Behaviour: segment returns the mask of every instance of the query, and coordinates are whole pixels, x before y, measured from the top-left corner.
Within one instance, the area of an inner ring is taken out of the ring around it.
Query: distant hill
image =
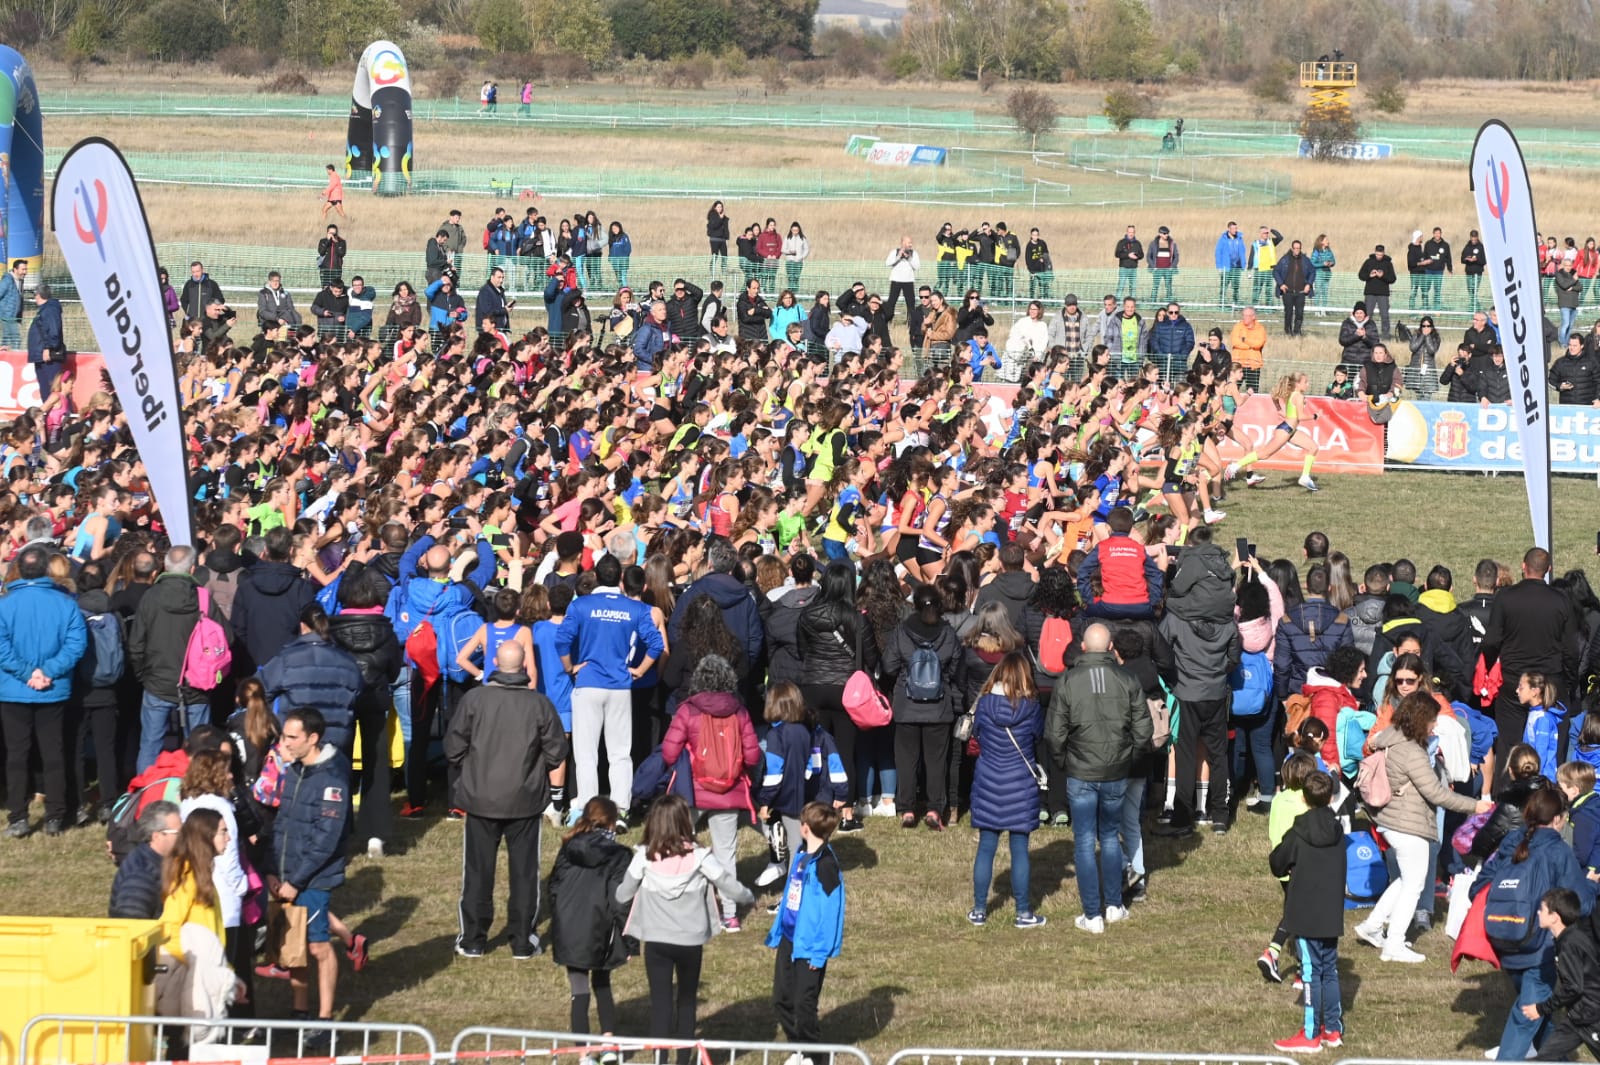
[[[906,0],[821,0],[816,20],[819,25],[846,23],[877,30],[890,28],[898,24],[904,16],[906,8]]]

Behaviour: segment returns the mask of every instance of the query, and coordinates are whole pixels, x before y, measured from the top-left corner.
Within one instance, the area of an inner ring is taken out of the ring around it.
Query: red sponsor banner
[[[34,365],[28,362],[27,352],[22,350],[0,349],[0,420],[13,420],[30,408],[42,405]],[[104,364],[102,356],[97,353],[78,353],[69,357],[67,365],[76,371],[73,394],[76,405],[81,409],[96,391],[106,391],[103,372]]]
[[[1314,438],[1318,451],[1315,470],[1333,473],[1382,473],[1384,450],[1384,427],[1373,424],[1368,416],[1365,402],[1314,397],[1306,401],[1309,411],[1317,415],[1315,421],[1303,413],[1295,440],[1303,442],[1308,432]],[[1269,396],[1255,395],[1247,399],[1237,412],[1234,423],[1234,434],[1256,450],[1267,446],[1282,418]],[[1251,468],[1299,471],[1306,453],[1293,446],[1286,446],[1270,457],[1256,464]],[[1246,450],[1230,440],[1223,443],[1219,451],[1226,461],[1236,461]]]

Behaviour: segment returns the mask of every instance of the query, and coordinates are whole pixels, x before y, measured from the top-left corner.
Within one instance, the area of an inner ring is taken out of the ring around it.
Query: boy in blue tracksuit
[[[1568,822],[1563,834],[1567,836],[1579,863],[1586,871],[1600,869],[1600,800],[1596,796],[1595,788],[1596,774],[1594,766],[1584,761],[1575,760],[1562,764],[1557,771],[1557,782],[1569,804]]]
[[[621,593],[622,566],[617,557],[607,554],[593,566],[598,583],[596,591],[573,601],[556,633],[555,648],[565,669],[573,676],[571,701],[572,753],[578,789],[570,798],[574,812],[598,793],[598,747],[603,734],[608,752],[609,795],[621,811],[628,811],[632,796],[633,681],[647,674],[665,650],[662,634],[653,622],[650,606]],[[635,652],[640,646],[645,650],[642,659]]]
[[[762,888],[781,878],[789,870],[785,859],[803,849],[800,815],[810,801],[832,806],[835,797],[843,797],[847,776],[832,735],[815,724],[798,685],[782,680],[769,686],[764,719],[771,726],[764,740],[763,775],[755,797],[759,824],[773,826],[772,860],[755,881]],[[781,821],[782,838],[776,835]]]
[[[794,858],[784,896],[765,945],[777,948],[773,993],[774,1010],[787,1038],[792,1042],[814,1044],[822,1042],[818,1005],[828,961],[841,953],[845,906],[845,895],[839,863],[828,842],[839,823],[839,814],[832,806],[813,801],[801,813],[801,836],[805,846]]]

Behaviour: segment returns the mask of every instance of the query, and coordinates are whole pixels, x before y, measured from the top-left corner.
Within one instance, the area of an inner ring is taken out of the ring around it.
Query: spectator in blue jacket
[[[129,852],[118,867],[111,889],[108,916],[114,919],[154,921],[160,918],[163,908],[163,863],[174,847],[182,823],[179,805],[165,800],[155,800],[146,805],[137,817],[136,830],[140,843]]]
[[[631,240],[619,221],[612,221],[609,226],[606,240],[611,269],[616,288],[625,287],[628,283],[629,262],[633,250]]]
[[[355,722],[355,703],[364,688],[360,667],[352,655],[329,640],[329,620],[322,606],[314,602],[304,607],[300,615],[300,634],[261,668],[260,675],[268,700],[280,717],[289,710],[300,707],[317,707],[323,714],[327,724],[325,743],[348,755],[352,752]]]
[[[358,275],[353,277],[347,294],[348,306],[345,325],[349,335],[366,337],[371,327],[374,302],[374,291],[366,286],[363,278]]]
[[[333,1014],[338,965],[330,941],[330,892],[345,882],[346,848],[351,826],[350,762],[339,750],[324,743],[327,722],[315,708],[299,708],[285,715],[279,742],[281,752],[289,762],[280,781],[278,814],[272,825],[268,858],[268,890],[277,898],[307,909],[306,939],[318,981],[318,1020],[330,1020]],[[302,968],[293,981],[293,1008],[305,1017],[309,1008],[307,974]],[[326,1032],[306,1039],[306,1046],[327,1045]]]
[[[632,685],[649,671],[666,647],[653,619],[652,607],[621,592],[622,565],[616,557],[608,554],[595,563],[596,592],[574,600],[556,634],[556,647],[564,669],[573,676],[572,707],[572,753],[578,788],[571,798],[574,813],[598,793],[598,746],[603,735],[608,750],[610,797],[625,811],[631,803],[632,775]],[[628,663],[637,659],[636,649],[642,644],[645,656],[630,668]],[[682,598],[694,599],[692,590]]]
[[[1274,672],[1278,699],[1301,692],[1311,668],[1322,666],[1335,648],[1354,641],[1347,615],[1326,600],[1329,580],[1329,568],[1319,565],[1312,568],[1306,575],[1306,594],[1303,602],[1288,607],[1278,625],[1274,651]]]
[[[1214,264],[1219,273],[1218,303],[1223,303],[1224,293],[1228,292],[1227,307],[1239,306],[1242,274],[1247,264],[1247,246],[1236,221],[1230,221],[1216,242],[1214,254]]]
[[[28,273],[28,264],[26,259],[15,259],[6,273],[0,276],[0,348],[16,350],[19,346],[21,339],[20,325],[23,305],[23,286]]]
[[[666,329],[667,307],[665,301],[658,301],[651,304],[648,313],[633,336],[632,345],[637,371],[644,374],[654,373],[657,368],[657,362],[668,341]]]
[[[475,608],[471,584],[481,588],[493,580],[497,563],[492,547],[481,537],[476,540],[472,569],[466,575],[467,584],[452,580],[452,556],[449,548],[436,542],[435,536],[444,532],[442,520],[403,553],[396,568],[397,580],[385,611],[402,646],[420,622],[426,618],[436,633],[444,632],[452,619]],[[421,669],[411,669],[410,703],[412,724],[406,762],[407,801],[400,811],[403,818],[421,817],[427,798],[427,749],[431,739],[433,714],[456,704],[465,693],[463,686],[441,674],[432,685],[425,685]],[[454,774],[447,776],[447,809],[453,809],[453,787],[448,783]],[[435,667],[442,670],[446,664],[442,659]],[[458,565],[469,564],[465,554]],[[408,666],[418,666],[408,658]]]
[[[28,333],[28,361],[34,365],[41,398],[50,396],[56,378],[64,368],[65,352],[61,303],[53,297],[49,285],[41,281],[34,289],[35,316]]]
[[[820,802],[831,806],[835,796],[843,796],[848,777],[831,735],[817,725],[798,684],[780,680],[768,688],[764,718],[770,727],[764,741],[763,773],[755,798],[760,824],[771,826],[774,859],[755,881],[759,887],[766,887],[788,872],[781,856],[797,854],[802,847],[800,816],[807,803]]]
[[[791,1042],[813,1044],[824,1041],[818,1013],[818,1003],[829,960],[841,953],[846,902],[841,867],[828,842],[839,825],[840,813],[830,805],[813,801],[802,810],[800,820],[805,847],[795,854],[782,900],[765,945],[778,951],[774,974],[773,1003],[780,1025]]]
[[[979,324],[967,342],[967,362],[972,371],[974,383],[980,382],[985,368],[999,370],[1003,367],[1000,357],[989,340],[986,328]]]
[[[454,278],[450,275],[445,275],[429,284],[424,293],[429,305],[430,313],[430,329],[436,332],[444,330],[452,323],[466,320],[467,312],[463,300],[456,291]]]
[[[503,268],[496,266],[491,271],[488,279],[480,289],[476,297],[474,318],[480,332],[485,331],[484,324],[487,320],[500,330],[509,330],[510,324],[509,313],[514,301],[508,301],[504,290],[505,274]]]
[[[1185,376],[1188,359],[1195,349],[1195,334],[1192,326],[1182,314],[1180,304],[1173,299],[1167,303],[1165,318],[1158,316],[1152,328],[1148,344],[1157,364],[1162,367],[1162,380],[1170,385],[1179,382]]]
[[[1039,825],[1040,793],[1032,762],[1035,745],[1043,733],[1043,713],[1033,682],[1033,671],[1025,656],[1012,652],[997,662],[973,707],[972,734],[981,737],[984,755],[974,763],[970,820],[980,834],[973,870],[974,906],[967,919],[977,926],[985,923],[994,862],[1002,831],[1009,836],[1010,876],[1017,928],[1028,928],[1044,924],[1044,919],[1033,914],[1030,889],[1029,837]]]
[[[724,622],[743,647],[747,662],[754,664],[760,662],[765,636],[758,606],[750,590],[732,574],[740,560],[730,541],[723,537],[714,537],[707,540],[705,556],[709,571],[697,579],[679,596],[668,624],[668,637],[674,644],[681,638],[683,621],[688,605],[701,595],[710,596],[722,610]]]
[[[0,600],[0,723],[5,741],[9,837],[22,838],[31,833],[27,810],[33,792],[29,785],[29,762],[36,738],[46,797],[45,834],[61,835],[67,822],[66,719],[75,670],[87,647],[87,629],[75,599],[46,576],[50,550],[36,543],[23,549],[16,562],[20,579],[8,583]]]

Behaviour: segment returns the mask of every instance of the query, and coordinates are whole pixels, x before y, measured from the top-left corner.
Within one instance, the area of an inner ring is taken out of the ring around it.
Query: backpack
[[[482,248],[485,250],[489,250],[491,239],[490,229],[486,226],[482,235]]]
[[[692,777],[696,790],[722,794],[729,792],[745,777],[741,732],[737,715],[717,717],[702,713],[700,717],[698,742],[690,751]]]
[[[1366,805],[1375,810],[1388,805],[1395,798],[1389,779],[1387,764],[1388,753],[1387,748],[1381,748],[1364,757],[1359,764],[1357,775],[1357,790]]]
[[[227,634],[222,625],[209,616],[210,596],[206,588],[197,588],[200,616],[187,642],[180,680],[183,685],[201,691],[210,691],[218,687],[231,668],[232,656]]]
[[[1292,740],[1297,734],[1300,727],[1311,714],[1311,701],[1309,697],[1303,694],[1295,694],[1287,697],[1284,702],[1286,714],[1285,736]]]
[[[940,659],[934,643],[926,643],[912,635],[914,649],[907,661],[905,676],[906,691],[909,698],[917,702],[936,702],[943,699],[945,692]]]
[[[1072,643],[1073,635],[1070,623],[1066,618],[1046,616],[1041,631],[1039,651],[1036,662],[1040,671],[1051,676],[1059,676],[1066,671],[1066,655]]]
[[[1270,698],[1273,687],[1273,673],[1272,664],[1263,651],[1242,653],[1239,665],[1228,678],[1232,694],[1231,716],[1238,718],[1253,718],[1268,712]]]
[[[1518,953],[1532,946],[1540,932],[1537,915],[1542,897],[1552,887],[1548,863],[1534,860],[1530,859],[1505,867],[1495,881],[1489,884],[1484,912],[1484,925],[1489,941],[1501,956]]]
[[[892,719],[892,710],[888,702],[867,673],[857,669],[848,679],[841,698],[842,705],[854,724],[861,729],[879,728],[889,724]]]
[[[1151,749],[1155,751],[1164,750],[1172,739],[1172,713],[1170,703],[1165,698],[1147,697],[1146,702],[1152,721],[1152,734]]]
[[[140,813],[149,803],[163,800],[178,804],[182,777],[164,777],[156,780],[134,791],[126,792],[115,800],[107,826],[106,836],[114,862],[119,865],[135,847],[137,821]]]
[[[126,661],[121,621],[115,613],[90,614],[83,611],[90,649],[79,662],[79,678],[92,688],[103,689],[115,685],[123,676]]]
[[[256,802],[268,807],[278,807],[280,803],[280,792],[284,761],[278,745],[274,743],[263,755],[258,776],[251,786],[251,793]]]
[[[344,575],[340,573],[318,591],[315,596],[315,600],[329,617],[336,616],[339,612],[338,592]]]
[[[1374,905],[1389,885],[1389,876],[1382,851],[1369,831],[1349,832],[1345,838],[1347,870],[1345,892],[1347,909]]]
[[[484,622],[478,614],[469,609],[460,611],[446,618],[434,629],[438,633],[437,648],[439,669],[448,679],[457,683],[466,683],[472,676],[458,664],[457,657],[470,642]],[[484,657],[483,662],[493,661]]]

